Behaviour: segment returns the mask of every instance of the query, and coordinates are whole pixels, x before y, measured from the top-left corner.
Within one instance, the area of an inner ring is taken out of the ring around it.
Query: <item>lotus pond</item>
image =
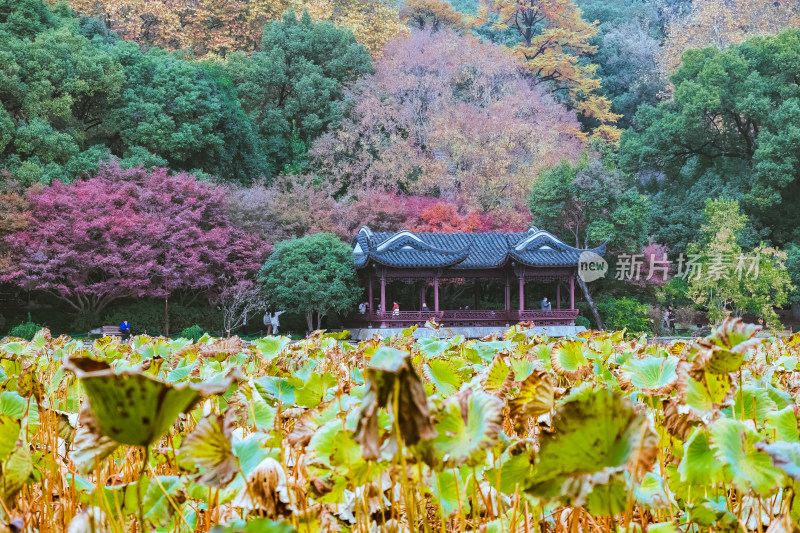
[[[410,334],[352,344],[333,334],[317,333],[300,342],[274,336],[247,343],[237,338],[191,341],[139,336],[126,345],[108,337],[89,344],[40,331],[31,342],[4,338],[0,347],[0,531],[241,531],[278,532],[301,531],[427,532],[610,531],[798,531],[800,477],[798,414],[800,337],[765,339],[755,337],[758,328],[729,318],[708,338],[657,346],[619,333],[588,332],[567,340],[533,336],[521,325],[498,337],[473,342],[460,338],[415,340]]]

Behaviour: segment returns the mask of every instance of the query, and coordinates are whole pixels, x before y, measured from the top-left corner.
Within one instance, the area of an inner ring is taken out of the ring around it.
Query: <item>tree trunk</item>
[[[313,331],[313,311],[310,311],[306,313],[307,324],[309,332]]]
[[[598,328],[602,330],[606,329],[597,309],[589,292],[588,287],[585,282],[580,276],[576,276],[576,277],[586,299],[595,318]]]
[[[320,330],[322,329],[322,319],[324,315],[324,313],[322,312],[318,312],[317,315],[317,329]]]

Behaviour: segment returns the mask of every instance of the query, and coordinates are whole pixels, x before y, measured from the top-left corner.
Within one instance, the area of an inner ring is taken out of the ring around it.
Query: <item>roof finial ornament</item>
[[[527,231],[529,233],[535,233],[539,231],[539,230],[535,225],[531,225]]]

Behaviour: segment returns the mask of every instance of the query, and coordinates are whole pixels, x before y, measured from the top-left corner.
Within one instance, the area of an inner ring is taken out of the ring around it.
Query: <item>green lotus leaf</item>
[[[142,503],[145,521],[157,528],[167,528],[175,512],[181,510],[175,508],[175,502],[185,499],[183,495],[186,483],[186,478],[175,476],[158,476],[149,482]]]
[[[337,385],[338,381],[334,376],[328,373],[321,374],[313,373],[303,382],[303,386],[295,391],[295,400],[297,405],[313,408],[318,406],[325,398],[328,389]]]
[[[335,445],[338,435],[345,431],[340,420],[334,419],[327,422],[321,426],[313,435],[306,447],[307,455],[306,463],[310,465],[323,466],[329,468],[333,466],[332,460],[335,452]]]
[[[249,476],[261,462],[269,456],[270,451],[265,443],[267,436],[262,434],[253,434],[240,441],[235,442],[232,447],[234,453],[238,459],[240,467],[245,477]]]
[[[764,386],[770,398],[775,404],[777,409],[780,410],[795,403],[792,395],[785,391],[777,388],[770,383],[765,383]]]
[[[514,373],[514,379],[517,381],[523,381],[531,375],[537,367],[535,362],[531,361],[526,358],[521,358],[511,357],[509,360],[511,367]]]
[[[15,449],[21,428],[19,420],[3,414],[0,417],[0,463],[6,460]]]
[[[737,523],[737,517],[728,510],[727,502],[724,497],[718,497],[714,498],[704,498],[700,502],[688,505],[689,518],[699,526],[707,528],[714,525],[721,529],[722,531],[726,531]]]
[[[441,340],[431,337],[419,339],[416,344],[419,349],[421,354],[427,358],[435,358],[441,356],[451,345],[450,341],[446,340]]]
[[[678,383],[678,388],[684,405],[693,410],[698,417],[718,411],[732,389],[730,378],[727,374],[719,375],[704,373],[702,381],[697,381],[687,374],[681,376]]]
[[[769,444],[761,442],[754,445],[755,449],[768,455],[771,460],[773,465],[781,470],[788,476],[796,482],[800,482],[800,443],[796,442],[777,442]]]
[[[793,372],[797,370],[798,365],[798,361],[796,357],[790,356],[781,356],[775,361],[775,365],[781,367],[786,370]]]
[[[293,533],[297,531],[291,523],[284,521],[276,521],[265,518],[259,518],[247,521],[238,519],[232,521],[225,525],[218,525],[213,527],[209,533]]]
[[[169,372],[166,377],[165,381],[168,383],[174,383],[184,381],[189,377],[196,366],[196,363],[192,363],[193,364],[180,365]]]
[[[677,369],[679,360],[676,356],[661,357],[649,357],[641,359],[630,359],[620,367],[621,381],[627,383],[648,394],[666,394],[672,390],[678,381]]]
[[[607,469],[616,470],[627,468],[634,470],[649,467],[655,459],[655,447],[659,438],[649,426],[646,416],[635,412],[631,403],[619,393],[606,389],[593,390],[587,389],[558,407],[553,419],[553,433],[542,435],[538,462],[528,490],[535,495],[550,498],[562,496],[561,488],[566,481],[579,481],[584,474],[593,474]],[[568,493],[563,496],[576,496]]]
[[[493,361],[489,369],[485,384],[484,389],[488,391],[501,391],[506,385],[506,381],[511,371],[503,356],[497,356]]]
[[[168,340],[160,337],[155,339],[151,339],[143,348],[141,352],[143,359],[163,358],[170,355],[172,353],[172,349]]]
[[[649,524],[647,528],[647,533],[681,533],[677,526],[671,522],[658,522],[660,523]]]
[[[22,355],[26,353],[27,343],[22,341],[11,341],[0,346],[0,351],[13,355]]]
[[[531,352],[537,359],[546,365],[550,365],[552,349],[551,345],[545,343],[541,343],[534,347]]]
[[[100,432],[121,444],[146,446],[155,442],[165,433],[180,413],[188,411],[205,396],[224,393],[241,373],[232,373],[222,383],[209,384],[205,383],[172,385],[160,381],[147,374],[134,371],[114,372],[107,363],[86,358],[70,358],[65,365],[80,379],[95,415]]]
[[[542,370],[535,370],[526,380],[521,383],[519,392],[516,397],[509,401],[510,417],[513,422],[516,433],[521,436],[527,434],[527,424],[530,419],[549,412],[554,406],[554,391],[555,380],[551,374]]]
[[[774,401],[770,397],[766,389],[757,387],[750,385],[745,385],[742,389],[734,394],[734,404],[731,408],[731,418],[739,420],[753,420],[758,427],[762,427],[769,413],[777,411],[777,407]]]
[[[17,392],[9,391],[3,391],[0,395],[0,415],[4,415],[14,419],[20,419],[24,416],[26,408],[27,400],[21,396]]]
[[[441,397],[446,398],[458,391],[461,386],[462,382],[461,378],[457,370],[449,361],[443,360],[433,360],[423,366],[423,374],[434,386]]]
[[[778,411],[773,411],[768,413],[766,419],[766,428],[775,432],[773,440],[777,440],[789,442],[796,442],[800,441],[800,431],[798,431],[798,422],[792,406],[788,406]]]
[[[433,441],[433,448],[438,460],[448,466],[473,465],[479,464],[484,460],[486,452],[496,444],[502,421],[502,403],[498,398],[480,391],[464,391],[449,398],[438,416],[439,421],[436,425],[437,436]]]
[[[500,491],[506,494],[513,494],[518,490],[523,490],[525,486],[526,480],[530,478],[534,471],[534,467],[531,453],[527,451],[513,456],[502,464],[500,475]]]
[[[715,482],[719,478],[721,467],[710,444],[710,436],[707,429],[700,427],[695,429],[684,445],[684,455],[678,467],[682,482],[694,485],[702,485]]]
[[[590,374],[592,370],[592,366],[585,356],[586,345],[584,342],[575,340],[568,340],[561,342],[554,347],[551,353],[550,357],[553,370],[560,375],[564,375],[570,379],[576,379],[584,377]]]
[[[732,476],[733,484],[741,491],[753,490],[762,495],[766,495],[778,487],[781,479],[781,472],[774,467],[768,454],[758,450],[754,446],[761,438],[743,422],[727,419],[718,419],[710,427],[712,445],[716,452],[716,456],[729,470]]]
[[[192,471],[196,471],[200,474],[196,481],[201,484],[219,488],[223,488],[231,482],[238,472],[238,465],[231,446],[233,425],[232,416],[214,415],[207,415],[200,420],[193,431],[184,438],[178,451],[182,468],[188,465]]]
[[[438,505],[441,511],[441,515],[444,520],[460,509],[461,514],[468,511],[468,503],[469,499],[466,493],[466,484],[457,469],[448,469],[442,472],[434,472],[431,481],[432,485],[431,490],[432,501]]]
[[[264,376],[253,381],[256,389],[262,397],[269,398],[280,401],[282,404],[291,405],[295,404],[296,398],[296,389],[302,383],[299,379],[271,376]]]
[[[594,516],[607,516],[621,513],[625,510],[627,495],[627,489],[624,477],[620,472],[609,477],[603,473],[598,473],[585,476],[580,480],[574,479],[569,482],[570,487],[565,488],[565,492],[569,493],[588,492],[585,496],[581,495],[576,501],[585,507],[588,512]]]
[[[21,440],[18,440],[15,448],[3,462],[0,469],[0,500],[6,501],[5,508],[8,508],[11,501],[14,497],[24,486],[29,477],[33,472],[33,466],[31,454],[28,444]]]
[[[268,361],[270,361],[276,357],[282,355],[290,343],[289,337],[279,336],[277,337],[266,337],[258,339],[255,344],[256,349],[260,352],[262,357]]]
[[[648,472],[634,489],[634,495],[638,503],[647,507],[653,510],[668,509],[671,504],[670,499],[666,491],[663,478],[654,473]]]
[[[472,346],[476,351],[478,356],[485,361],[488,362],[492,361],[498,353],[508,351],[511,347],[511,341],[475,341]]]

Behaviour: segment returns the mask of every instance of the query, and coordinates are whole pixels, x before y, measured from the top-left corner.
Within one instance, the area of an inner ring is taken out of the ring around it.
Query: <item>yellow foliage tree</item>
[[[406,0],[403,5],[400,11],[401,19],[411,26],[422,30],[429,29],[432,31],[438,31],[447,27],[458,29],[462,28],[466,23],[466,17],[455,9],[447,2],[440,0]]]
[[[272,20],[279,20],[286,9],[294,9],[299,13],[306,8],[315,21],[328,20],[353,31],[357,39],[375,55],[380,54],[386,42],[398,36],[407,35],[410,29],[400,21],[399,11],[393,4],[378,0],[116,0],[67,0],[75,11],[99,18],[124,39],[138,42],[146,46],[157,46],[169,49],[183,49],[191,51],[196,57],[222,57],[233,51],[253,51],[260,41],[263,26]]]
[[[567,91],[569,101],[572,107],[585,117],[591,117],[599,123],[592,135],[616,142],[619,138],[620,130],[613,125],[620,116],[611,112],[611,102],[598,93],[602,83],[596,76],[596,65],[581,63],[580,56],[595,52],[597,48],[589,43],[596,33],[595,24],[588,23],[582,18],[580,9],[570,0],[484,0],[478,23],[492,22],[494,29],[501,31],[511,29],[519,35],[520,42],[512,47],[512,51],[530,74],[539,82],[548,82],[560,91]]]
[[[703,48],[710,45],[722,49],[732,44],[738,44],[753,36],[775,34],[788,27],[800,26],[800,4],[795,0],[766,1],[762,0],[693,0],[691,7],[668,20],[666,31],[667,35],[662,56],[663,65],[669,72],[679,65],[683,53],[689,49]]]

